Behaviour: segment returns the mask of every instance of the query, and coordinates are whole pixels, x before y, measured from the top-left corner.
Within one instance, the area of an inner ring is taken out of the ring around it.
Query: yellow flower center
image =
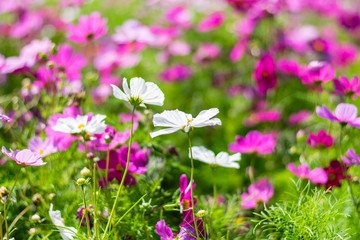
[[[115,168],[116,168],[116,171],[123,171],[123,169],[122,165],[118,163]]]
[[[78,127],[78,129],[84,128],[86,126],[83,124],[79,124]]]
[[[44,153],[44,150],[42,149],[40,149],[39,154],[40,155]]]
[[[236,222],[234,223],[240,224],[244,222],[244,218],[240,217],[238,219],[237,217],[234,221]]]
[[[189,209],[190,205],[190,201],[185,199],[184,199],[182,203],[183,209],[185,210]]]
[[[324,51],[325,48],[323,43],[319,41],[315,41],[313,44],[313,49],[314,47],[315,51],[320,52]]]

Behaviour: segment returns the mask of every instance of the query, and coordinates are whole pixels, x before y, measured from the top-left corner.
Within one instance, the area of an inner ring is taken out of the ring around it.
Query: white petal
[[[216,118],[215,118],[202,122],[195,122],[194,124],[194,120],[191,124],[192,127],[198,127],[196,128],[207,126],[211,126],[220,125],[222,124],[220,119]]]
[[[116,86],[112,84],[110,84],[113,89],[113,95],[117,98],[121,100],[123,100],[128,101],[128,97]]]
[[[154,138],[160,135],[169,134],[173,133],[181,129],[181,128],[174,127],[172,128],[167,128],[163,129],[153,132],[150,133],[151,138]]]
[[[104,132],[107,126],[104,122],[104,119],[107,117],[104,115],[98,114],[94,116],[93,117],[89,123],[87,125],[85,129],[85,131],[93,134],[100,134]]]
[[[212,108],[208,110],[204,110],[199,113],[193,120],[193,124],[199,124],[208,120],[213,117],[219,113],[219,109],[217,108]]]
[[[55,131],[57,131],[67,133],[71,133],[80,132],[80,130],[76,128],[78,127],[77,122],[74,118],[68,117],[70,118],[62,118],[58,119],[56,125],[51,128]]]
[[[127,79],[125,78],[123,78],[123,88],[124,92],[128,97],[129,99],[131,95],[131,94],[130,90],[128,86]]]
[[[130,83],[130,92],[131,92],[130,96],[133,97],[140,97],[146,91],[146,87],[145,80],[141,78],[137,77],[133,78],[131,78]]]
[[[166,110],[163,112],[159,114],[155,114],[153,118],[153,123],[155,127],[159,126],[166,127],[174,127],[181,128],[186,125],[187,125],[187,118],[185,113],[176,109],[177,110]]]
[[[140,97],[143,101],[143,103],[148,104],[156,105],[158,106],[162,106],[165,98],[164,94],[157,85],[151,82],[147,82],[146,85],[146,92],[143,93]]]
[[[50,217],[54,224],[57,228],[58,229],[63,240],[73,240],[76,235],[77,231],[75,228],[71,227],[66,227],[63,222],[65,222],[64,221],[61,216],[61,212],[59,210],[55,211],[53,211],[53,204],[50,205],[49,213]]]
[[[229,161],[233,162],[236,161],[240,161],[241,159],[241,154],[239,153],[235,153],[237,154],[234,154],[230,156],[229,157]]]
[[[198,146],[200,147],[192,147],[192,150],[193,158],[200,161],[207,163],[214,164],[216,163],[215,158],[215,153],[210,150],[209,150],[202,146]],[[190,155],[190,151],[189,153],[189,157],[191,157]]]

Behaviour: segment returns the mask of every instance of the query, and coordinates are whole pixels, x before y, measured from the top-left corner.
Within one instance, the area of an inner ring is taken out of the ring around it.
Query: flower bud
[[[0,196],[3,197],[7,197],[9,193],[6,187],[2,186],[0,189]]]
[[[199,210],[196,215],[197,217],[202,218],[207,215],[207,212],[204,210]]]
[[[89,160],[90,158],[90,160],[94,158],[95,156],[92,152],[88,152],[90,153],[86,153],[88,154],[86,155]]]
[[[37,214],[36,214],[31,217],[31,221],[35,222],[39,222],[40,220],[40,216]]]
[[[356,177],[353,177],[352,181],[354,184],[358,184],[359,182],[359,178],[355,176]]]
[[[87,181],[83,178],[79,178],[79,180],[78,178],[76,182],[77,184],[77,185],[81,186],[85,184],[86,182]]]
[[[81,173],[80,171],[81,176],[85,177],[84,178],[90,175],[91,173],[89,169],[85,167],[81,170]]]
[[[38,193],[37,193],[33,195],[32,200],[35,205],[39,205],[42,204],[43,200],[42,195]]]
[[[50,61],[48,61],[46,65],[47,65],[48,68],[53,68],[54,66],[54,62]]]

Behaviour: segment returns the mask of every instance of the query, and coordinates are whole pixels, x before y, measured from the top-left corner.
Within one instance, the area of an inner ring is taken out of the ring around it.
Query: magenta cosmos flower
[[[336,107],[334,115],[324,104],[322,107],[317,106],[316,108],[316,112],[319,117],[329,120],[333,122],[338,122],[343,125],[348,124],[349,124],[358,128],[360,128],[360,120],[357,116],[358,111],[356,106],[352,104],[341,103]]]
[[[290,115],[289,120],[289,124],[292,125],[294,125],[303,122],[312,118],[312,113],[308,111],[304,110],[297,113],[293,113],[295,114]]]
[[[335,76],[335,69],[331,67],[328,63],[325,62],[311,61],[301,75],[302,82],[303,84],[312,85],[321,85],[321,84],[332,80]]]
[[[355,149],[348,149],[347,154],[346,152],[347,156],[348,157],[346,157],[342,155],[341,154],[341,158],[345,164],[350,165],[360,165],[360,155],[356,155],[355,151],[353,150]]]
[[[261,111],[252,113],[249,117],[245,120],[244,125],[249,126],[253,126],[262,122],[276,122],[280,120],[281,118],[281,113],[278,111],[273,110],[269,110],[267,111]]]
[[[43,162],[40,155],[31,151],[31,150],[26,149],[22,150],[15,150],[15,153],[11,148],[9,152],[3,145],[2,149],[2,153],[4,154],[16,162],[19,165],[25,166],[23,165],[36,166],[40,166],[45,164],[47,163]]]
[[[269,134],[263,134],[257,131],[251,131],[244,137],[240,136],[236,136],[235,140],[237,141],[233,143],[230,143],[229,147],[229,151],[236,152],[245,153],[252,154],[250,153],[255,153],[259,155],[268,154],[274,152],[274,148],[276,144],[276,140],[275,140],[273,135]]]
[[[323,130],[320,130],[317,134],[311,133],[309,133],[309,136],[306,142],[308,144],[313,148],[330,148],[333,144],[333,139],[331,135],[325,134],[327,133]]]
[[[350,80],[344,76],[340,76],[340,77],[334,80],[333,82],[335,90],[335,94],[340,95],[345,95],[351,97],[355,100],[360,93],[360,89],[359,80],[358,76],[355,76]]]
[[[199,23],[197,28],[198,30],[198,32],[207,32],[217,28],[218,27],[224,22],[225,14],[222,12],[214,12]]]
[[[256,82],[257,82],[257,89],[259,93],[266,95],[267,91],[273,89],[277,85],[276,66],[274,59],[269,53],[265,53],[261,58],[256,64],[254,77]]]
[[[11,118],[5,115],[1,114],[0,115],[0,119],[4,121],[5,122],[10,122],[13,120]]]
[[[287,165],[287,169],[289,170],[293,173],[300,178],[304,179],[308,179],[312,182],[316,184],[323,184],[327,182],[328,181],[328,177],[326,172],[321,168],[316,168],[312,170],[309,170],[309,167],[305,164],[301,164],[297,169],[294,163],[291,163]]]
[[[107,19],[102,19],[100,13],[98,12],[93,12],[92,14],[88,16],[84,15],[79,18],[79,24],[77,25],[68,25],[67,29],[70,33],[68,38],[72,41],[78,43],[82,44],[90,42],[99,38],[103,36],[107,31],[106,25],[107,23]]]
[[[267,178],[265,178],[258,180],[255,184],[251,184],[248,189],[248,193],[242,193],[241,196],[242,201],[241,203],[241,207],[246,209],[250,209],[255,208],[258,204],[262,202],[264,203],[268,203],[269,199],[273,196],[274,190],[273,186],[271,184]]]

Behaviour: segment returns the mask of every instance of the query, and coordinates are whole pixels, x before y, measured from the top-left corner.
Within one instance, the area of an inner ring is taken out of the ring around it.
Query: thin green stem
[[[97,207],[97,192],[96,194],[97,188],[96,171],[96,163],[93,163],[93,186],[94,210],[94,222],[95,236],[97,240],[99,236],[98,222]]]
[[[85,191],[84,186],[81,186],[82,190],[83,199],[84,207],[85,208],[84,211],[85,216],[87,225],[88,238],[89,237],[91,236],[91,232],[90,223],[87,210],[86,200],[85,195]]]
[[[348,191],[350,195],[355,209],[360,220],[360,213],[358,207],[357,200],[356,200],[352,190],[351,182],[347,174],[347,171],[345,163],[343,163],[344,165],[343,170],[345,177],[347,181],[348,187]],[[342,145],[343,125],[341,125],[340,132],[339,140],[340,156],[342,153]]]
[[[15,181],[9,193],[9,194],[4,203],[4,215],[5,227],[6,235],[6,239],[9,239],[9,232],[7,218],[7,212],[8,210],[7,205],[6,207],[8,201],[11,196],[11,195],[13,192],[15,187],[18,180],[19,175],[22,167],[20,167],[16,175]]]
[[[191,164],[191,171],[190,184],[191,198],[192,208],[193,218],[196,234],[196,239],[200,239],[199,236],[197,224],[197,221],[195,211],[194,199],[193,195],[193,191],[194,173],[194,165],[193,160],[192,147],[191,143],[190,132],[188,132],[188,138],[190,154]]]
[[[109,144],[108,144],[106,156],[106,162],[105,177],[105,183],[108,184],[108,177],[109,165],[109,161],[110,155],[109,157],[110,153],[109,155],[110,151]]]
[[[3,240],[3,236],[2,221],[2,215],[0,211],[0,239]]]
[[[213,185],[213,199],[212,212],[214,208],[216,206],[217,198],[216,184],[215,179],[215,167],[211,167],[211,173]]]
[[[132,112],[131,128],[131,132],[129,141],[128,150],[127,162],[125,170],[123,174],[121,182],[119,187],[117,193],[108,221],[106,227],[104,231],[103,238],[101,239],[105,239],[106,234],[109,227],[110,226],[117,202],[120,195],[120,193],[124,184],[125,179],[128,171],[130,161],[130,157],[132,141],[133,133],[134,115],[136,107],[137,106],[134,106]]]

